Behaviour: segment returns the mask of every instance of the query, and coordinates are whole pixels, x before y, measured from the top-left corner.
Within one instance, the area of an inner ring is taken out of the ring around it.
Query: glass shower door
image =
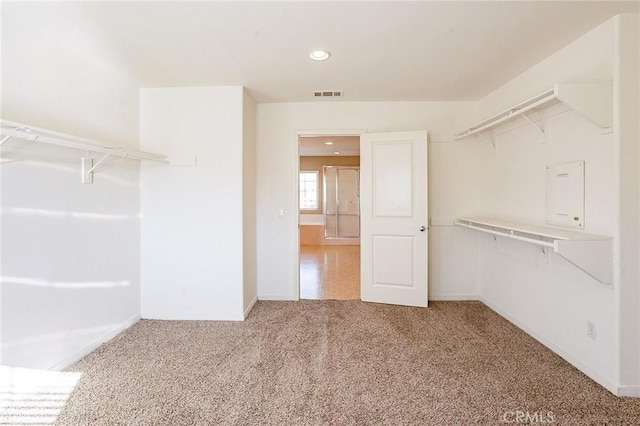
[[[324,166],[324,200],[325,234],[325,238],[359,238],[360,234],[360,224],[359,185],[359,169],[354,167]]]

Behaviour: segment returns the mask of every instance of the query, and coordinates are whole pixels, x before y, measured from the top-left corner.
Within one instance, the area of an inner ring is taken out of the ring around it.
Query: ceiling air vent
[[[314,97],[318,98],[323,97],[323,98],[330,97],[336,98],[337,97],[342,97],[343,95],[343,91],[339,90],[331,90],[327,91],[313,91]]]

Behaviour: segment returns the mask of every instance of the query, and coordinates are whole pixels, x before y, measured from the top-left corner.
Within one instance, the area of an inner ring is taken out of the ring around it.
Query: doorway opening
[[[350,136],[324,135],[322,136],[299,136],[299,254],[299,298],[319,300],[334,299],[340,300],[360,299],[360,136]]]

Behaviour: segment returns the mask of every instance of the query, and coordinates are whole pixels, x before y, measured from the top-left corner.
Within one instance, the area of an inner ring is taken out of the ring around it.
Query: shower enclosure
[[[324,184],[324,224],[325,238],[360,238],[360,232],[359,167],[323,166]]]

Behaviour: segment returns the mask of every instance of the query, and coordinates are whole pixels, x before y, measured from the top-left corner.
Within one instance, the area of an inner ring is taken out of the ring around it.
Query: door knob
[[[425,226],[420,226],[419,230],[420,232],[424,232],[426,230]]]

